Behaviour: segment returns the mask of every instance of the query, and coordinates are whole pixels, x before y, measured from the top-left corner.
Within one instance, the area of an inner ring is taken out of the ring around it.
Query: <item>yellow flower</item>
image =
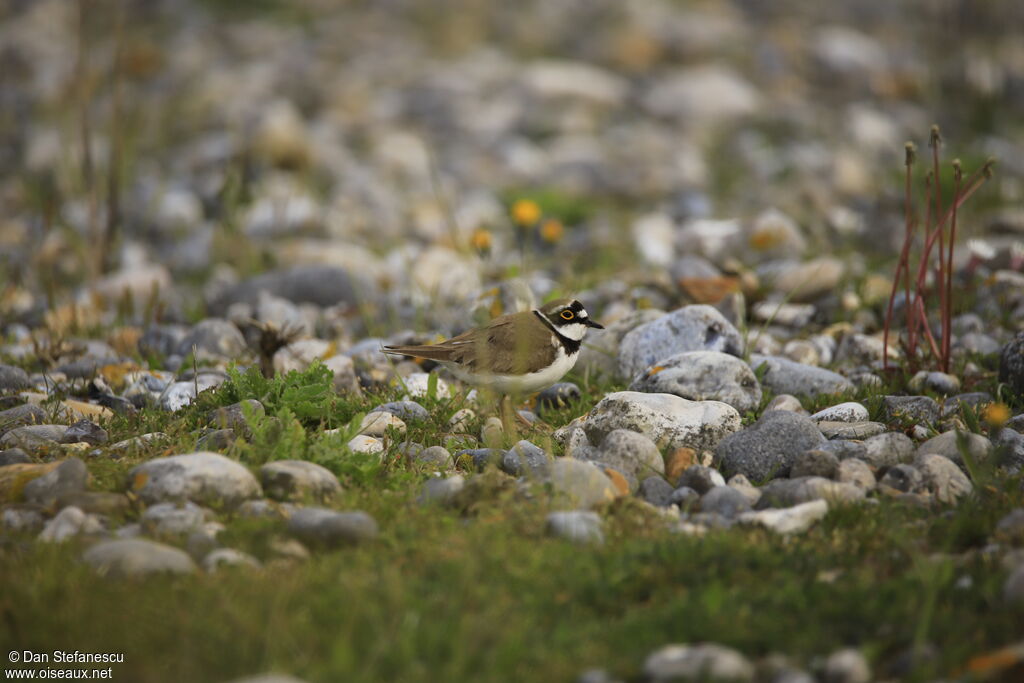
[[[545,219],[541,225],[540,230],[541,237],[544,241],[552,244],[560,242],[564,235],[564,227],[561,221],[554,219]]]
[[[1002,403],[990,403],[982,410],[982,418],[988,425],[998,428],[1003,426],[1010,418],[1012,414],[1008,406]]]
[[[514,222],[518,225],[525,227],[535,225],[540,218],[541,214],[541,208],[535,201],[527,199],[519,199],[512,204],[511,213]]]
[[[480,251],[487,251],[492,247],[493,241],[492,235],[490,231],[484,228],[478,228],[472,232],[470,239],[470,243],[473,248]]]

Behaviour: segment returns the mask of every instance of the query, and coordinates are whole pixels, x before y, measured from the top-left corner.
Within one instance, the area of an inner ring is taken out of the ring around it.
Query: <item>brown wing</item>
[[[434,345],[384,347],[385,352],[454,363],[476,372],[483,365],[488,366],[492,374],[519,374],[525,372],[530,364],[542,364],[546,366],[554,361],[557,348],[549,342],[551,332],[531,311],[498,317],[482,328],[474,329]]]

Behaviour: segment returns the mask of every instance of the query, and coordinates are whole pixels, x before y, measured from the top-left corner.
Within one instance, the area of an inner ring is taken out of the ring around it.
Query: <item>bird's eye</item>
[[[570,310],[563,310],[560,315],[561,318],[568,321],[573,319],[575,316],[574,312]]]

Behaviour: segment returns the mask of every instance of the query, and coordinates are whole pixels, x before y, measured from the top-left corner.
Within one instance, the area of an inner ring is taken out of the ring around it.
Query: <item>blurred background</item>
[[[715,2],[588,0],[558,2],[250,0],[5,0],[0,9],[0,319],[15,338],[40,325],[75,330],[120,323],[191,322],[208,315],[260,317],[258,289],[319,312],[352,336],[423,324],[453,332],[471,322],[466,307],[483,301],[485,317],[532,298],[574,292],[608,320],[633,307],[668,308],[693,301],[716,301],[739,284],[752,300],[780,290],[778,277],[817,278],[809,295],[824,314],[883,303],[903,229],[903,146],[911,139],[925,158],[930,124],[942,126],[945,161],[960,157],[968,174],[997,156],[997,174],[963,213],[961,235],[980,240],[957,258],[1013,259],[1024,232],[1024,4],[1012,0]]]

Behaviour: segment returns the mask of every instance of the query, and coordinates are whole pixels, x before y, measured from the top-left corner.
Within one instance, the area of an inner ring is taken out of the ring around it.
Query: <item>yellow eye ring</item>
[[[570,310],[563,310],[560,315],[561,318],[568,321],[573,319],[576,315]]]

